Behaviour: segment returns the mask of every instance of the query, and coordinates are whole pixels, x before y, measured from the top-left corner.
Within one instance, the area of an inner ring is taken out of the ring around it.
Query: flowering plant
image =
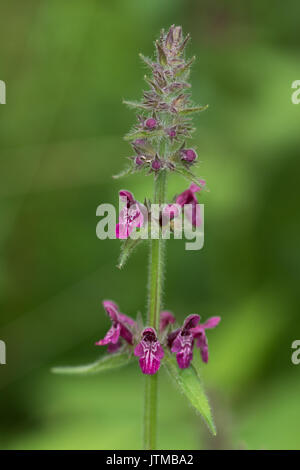
[[[159,40],[155,42],[157,57],[153,60],[140,55],[151,71],[151,76],[144,77],[150,88],[143,94],[142,102],[125,102],[131,107],[138,110],[137,123],[125,139],[129,141],[134,151],[129,167],[117,177],[128,174],[145,172],[154,176],[154,186],[153,203],[159,207],[153,220],[152,206],[146,198],[144,204],[136,201],[133,194],[127,190],[120,191],[119,196],[123,204],[116,227],[116,237],[122,241],[119,267],[123,267],[128,257],[144,237],[130,237],[135,231],[142,233],[151,218],[151,225],[156,221],[156,230],[150,241],[151,255],[150,259],[149,298],[148,315],[145,323],[140,317],[135,320],[121,312],[117,304],[110,300],[105,300],[102,304],[112,324],[104,338],[97,341],[96,346],[107,346],[107,355],[91,365],[76,367],[53,369],[57,373],[79,373],[100,372],[110,368],[122,366],[138,359],[141,372],[146,375],[145,390],[144,443],[145,449],[154,449],[156,445],[157,387],[158,372],[162,363],[178,386],[196,410],[203,416],[211,431],[215,435],[215,429],[208,401],[203,389],[198,370],[192,362],[195,347],[199,349],[203,363],[208,363],[208,346],[206,330],[216,327],[221,317],[212,317],[201,324],[199,314],[191,314],[186,317],[182,326],[176,324],[175,316],[170,312],[162,309],[162,293],[164,262],[163,254],[165,242],[163,235],[166,217],[174,223],[178,215],[178,208],[184,208],[192,226],[197,227],[202,223],[196,194],[206,189],[205,181],[197,177],[192,170],[197,161],[197,152],[186,145],[186,140],[191,137],[193,130],[191,115],[207,108],[193,105],[190,99],[188,78],[194,57],[190,60],[185,59],[184,51],[189,38],[188,34],[184,39],[181,27],[172,25],[168,32],[162,31]],[[178,173],[190,181],[190,186],[170,203],[165,200],[167,177],[173,173]]]

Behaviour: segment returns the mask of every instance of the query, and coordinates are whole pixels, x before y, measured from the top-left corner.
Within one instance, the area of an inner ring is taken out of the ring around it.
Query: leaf
[[[129,133],[124,136],[124,140],[129,141],[137,139],[141,139],[149,137],[149,135],[147,131],[146,131],[140,130],[142,131],[136,131]]]
[[[162,47],[158,41],[155,42],[156,45],[158,57],[159,61],[162,66],[166,66],[167,64],[167,58],[164,51]]]
[[[179,389],[186,397],[194,408],[201,414],[213,435],[216,435],[216,429],[213,420],[209,403],[206,395],[198,372],[192,363],[187,369],[181,369],[178,367],[176,359],[174,355],[167,351],[163,362],[168,372],[176,383]]]
[[[202,179],[193,174],[189,169],[182,166],[183,167],[176,167],[175,170],[176,172],[185,178],[189,181],[194,183],[199,186],[203,186],[203,184],[201,184]]]
[[[127,176],[135,172],[135,168],[133,167],[129,167],[125,169],[116,175],[112,175],[113,179],[117,179],[122,177]]]
[[[181,45],[178,50],[181,52],[182,51],[183,51],[186,46],[186,45],[191,38],[190,34],[188,33]]]
[[[199,112],[201,112],[205,110],[210,106],[208,105],[204,105],[206,106],[202,106],[187,108],[183,109],[178,112],[180,115],[184,115]]]
[[[139,56],[144,63],[149,67],[152,68],[152,60],[149,58],[145,56],[141,53],[140,52]]]
[[[129,257],[137,246],[142,240],[141,238],[135,239],[127,238],[123,243],[121,247],[121,252],[119,260],[117,267],[120,269],[122,269],[126,263]]]
[[[178,77],[182,76],[186,71],[188,71],[195,60],[197,58],[194,56],[187,62],[186,62],[184,66],[180,68],[178,68],[178,70],[175,75]]]
[[[126,135],[125,135],[124,139],[127,141],[146,138],[160,137],[164,136],[164,132],[165,131],[157,129],[159,130],[152,130],[151,132],[142,130],[133,132]]]
[[[162,89],[155,83],[156,82],[152,80],[145,75],[144,78],[147,83],[160,95],[164,94],[163,93]]]
[[[148,107],[142,103],[137,102],[133,101],[130,101],[124,100],[123,103],[132,108],[136,108],[141,109],[148,110]]]
[[[134,358],[127,353],[117,353],[101,357],[99,360],[93,363],[86,365],[71,367],[56,367],[51,369],[52,372],[58,374],[74,375],[89,374],[93,374],[120,367],[124,366],[130,363]]]

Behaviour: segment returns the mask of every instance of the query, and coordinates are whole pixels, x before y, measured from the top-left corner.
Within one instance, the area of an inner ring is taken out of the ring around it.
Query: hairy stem
[[[163,279],[163,255],[164,241],[159,233],[159,239],[151,239],[151,252],[149,278],[149,309],[147,322],[147,326],[152,326],[158,333],[159,327],[159,322],[161,307],[161,299]],[[157,395],[158,373],[152,376],[146,376],[145,381],[145,395],[144,430],[144,448],[147,450],[154,450],[156,446],[156,432],[157,410]],[[155,177],[154,186],[154,204],[162,204],[165,202],[166,180],[166,171],[162,171]]]

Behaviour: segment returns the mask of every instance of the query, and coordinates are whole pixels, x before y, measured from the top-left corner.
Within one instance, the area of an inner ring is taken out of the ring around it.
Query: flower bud
[[[146,120],[145,123],[146,128],[150,129],[150,130],[154,129],[157,125],[157,120],[153,118],[150,118]]]
[[[143,156],[137,156],[135,159],[135,164],[139,166],[143,165],[144,163],[144,161]]]
[[[154,171],[156,171],[160,170],[161,166],[161,164],[160,160],[156,157],[152,162],[151,166]]]
[[[181,159],[189,163],[193,163],[196,159],[197,157],[197,153],[192,149],[183,149],[180,151],[181,157]]]
[[[174,125],[173,127],[167,128],[165,129],[165,133],[169,136],[172,141],[176,136],[177,135],[176,128]]]

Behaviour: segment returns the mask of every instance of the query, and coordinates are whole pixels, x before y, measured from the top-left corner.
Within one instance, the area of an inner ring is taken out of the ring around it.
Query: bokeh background
[[[7,343],[7,365],[0,367],[0,448],[7,449],[135,449],[141,448],[143,381],[137,365],[89,378],[52,376],[50,366],[93,362],[101,353],[94,345],[110,325],[100,304],[103,298],[113,298],[126,314],[146,313],[147,245],[136,251],[123,271],[116,270],[120,242],[113,240],[100,241],[96,237],[96,207],[103,202],[117,203],[118,189],[129,188],[139,200],[151,195],[152,178],[133,176],[115,182],[110,176],[122,169],[131,150],[122,137],[134,123],[135,115],[122,104],[122,99],[140,99],[145,71],[137,53],[152,55],[153,43],[161,28],[177,23],[193,36],[187,52],[198,57],[191,77],[195,103],[210,104],[209,110],[196,117],[195,143],[202,162],[197,174],[207,179],[210,190],[201,201],[205,203],[205,245],[202,251],[185,251],[183,241],[169,241],[164,303],[181,321],[187,313],[197,312],[203,316],[222,315],[221,325],[209,334],[210,362],[201,369],[209,393],[219,434],[211,439],[201,419],[196,416],[162,371],[160,375],[159,425],[159,449],[300,449],[300,367],[291,363],[291,343],[300,337],[299,300],[299,184],[300,106],[291,104],[292,82],[300,78],[299,2],[188,0],[72,0],[14,0],[1,5],[0,30],[1,79],[7,84],[7,105],[0,105],[0,338]],[[169,196],[186,188],[186,182],[175,177],[169,181]]]

